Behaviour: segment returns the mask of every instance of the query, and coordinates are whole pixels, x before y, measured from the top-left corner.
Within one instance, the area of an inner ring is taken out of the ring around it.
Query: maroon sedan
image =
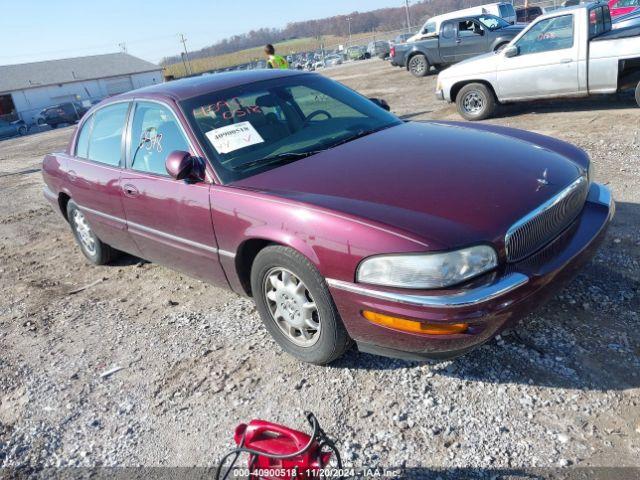
[[[175,268],[211,283],[254,298],[265,326],[284,350],[305,361],[321,364],[337,359],[354,340],[361,351],[408,358],[451,357],[478,346],[555,293],[592,256],[614,213],[614,204],[608,189],[590,179],[590,160],[585,152],[559,140],[504,127],[447,122],[405,123],[376,103],[321,75],[278,70],[228,73],[159,85],[114,97],[92,108],[83,119],[65,152],[44,157],[45,196],[69,223],[84,255],[94,264],[105,264],[121,251]]]

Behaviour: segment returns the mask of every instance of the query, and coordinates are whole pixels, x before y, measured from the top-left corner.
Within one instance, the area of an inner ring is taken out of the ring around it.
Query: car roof
[[[295,70],[273,69],[261,69],[257,70],[244,70],[218,73],[211,75],[200,76],[171,81],[146,87],[115,96],[109,100],[117,100],[139,97],[171,98],[178,101],[209,93],[269,79],[301,75],[313,75],[312,73]]]

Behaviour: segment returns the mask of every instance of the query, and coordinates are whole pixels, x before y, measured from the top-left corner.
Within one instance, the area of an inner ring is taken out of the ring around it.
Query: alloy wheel
[[[91,255],[95,255],[96,251],[96,242],[90,227],[83,213],[76,208],[73,212],[73,222],[81,244],[85,251]]]
[[[269,311],[273,319],[280,329],[291,342],[299,346],[306,347],[313,346],[319,339],[321,327],[318,308],[309,290],[299,277],[290,271],[281,267],[274,267],[264,276],[264,293]]]
[[[412,58],[410,67],[413,74],[418,74],[418,75],[423,73],[426,67],[426,63],[424,59],[421,55],[417,55]]]

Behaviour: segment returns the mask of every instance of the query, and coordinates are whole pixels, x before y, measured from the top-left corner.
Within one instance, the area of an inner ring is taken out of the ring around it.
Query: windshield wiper
[[[348,136],[329,146],[327,149],[335,147],[355,140],[363,137],[394,126],[398,125],[398,123],[394,123],[386,125],[380,127],[368,130],[361,130],[357,132],[353,135]]]
[[[286,152],[247,162],[232,168],[235,171],[242,171],[256,167],[260,167],[268,165],[282,165],[319,153],[324,150],[311,150],[313,151],[297,152]]]

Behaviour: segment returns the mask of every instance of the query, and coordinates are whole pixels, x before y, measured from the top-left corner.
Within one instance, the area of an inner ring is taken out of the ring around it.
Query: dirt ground
[[[326,431],[335,437],[348,465],[358,467],[403,467],[405,476],[454,478],[508,474],[522,468],[640,467],[640,111],[629,97],[612,96],[593,100],[560,101],[503,107],[499,116],[489,122],[526,129],[570,141],[587,150],[595,163],[596,179],[612,187],[618,211],[601,250],[583,272],[557,297],[524,320],[516,330],[452,362],[412,363],[352,352],[328,368],[305,365],[281,353],[262,327],[251,301],[130,256],[109,267],[90,267],[79,251],[63,218],[56,216],[42,197],[41,160],[45,153],[63,148],[72,132],[71,127],[0,142],[0,467],[36,473],[45,467],[95,466],[212,467],[231,446],[235,424],[258,417],[304,428],[303,410],[313,410]],[[411,120],[459,119],[454,107],[434,100],[435,76],[418,79],[377,59],[329,69],[324,73],[368,96],[386,98],[395,113]],[[105,377],[100,375],[116,366],[123,369]]]

